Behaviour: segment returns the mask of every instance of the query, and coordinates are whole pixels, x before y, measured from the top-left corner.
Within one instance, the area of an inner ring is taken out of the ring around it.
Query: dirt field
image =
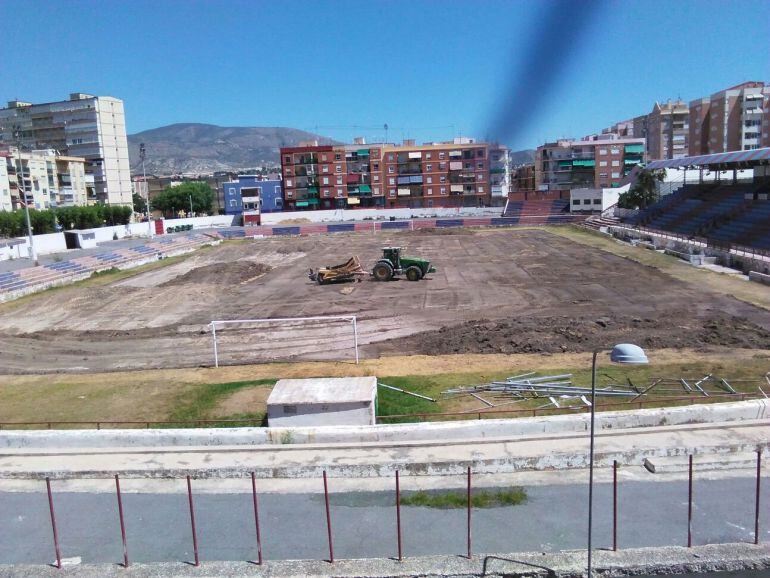
[[[675,279],[652,267],[539,230],[455,231],[280,238],[225,243],[164,267],[94,287],[75,286],[49,292],[0,307],[0,361],[5,373],[82,371],[91,372],[150,368],[189,367],[212,364],[212,345],[208,325],[211,320],[356,314],[363,355],[433,353],[495,353],[583,351],[626,338],[650,347],[727,347],[770,348],[770,312],[697,284]],[[314,328],[270,327],[219,330],[221,364],[276,360],[352,358],[352,335],[348,323]],[[340,263],[355,253],[369,267],[388,243],[402,245],[407,253],[429,258],[439,270],[424,281],[379,283],[368,280],[355,284],[318,286],[307,280],[307,268]]]

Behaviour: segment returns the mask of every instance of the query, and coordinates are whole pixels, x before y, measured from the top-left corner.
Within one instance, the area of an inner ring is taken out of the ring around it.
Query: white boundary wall
[[[591,414],[585,413],[531,418],[475,420],[366,426],[345,426],[242,428],[83,430],[0,430],[0,448],[27,448],[31,449],[68,448],[229,446],[263,444],[281,444],[288,438],[295,444],[444,441],[489,438],[515,438],[521,436],[575,432],[576,435],[588,435]],[[768,419],[770,415],[770,399],[757,399],[748,401],[609,412],[601,412],[596,415],[597,430],[621,429]]]
[[[261,213],[261,225],[273,225],[280,224],[284,221],[298,219],[305,219],[309,222],[363,221],[364,219],[379,220],[388,220],[391,216],[397,219],[420,218],[448,218],[494,216],[499,218],[503,211],[503,207],[463,208],[424,208],[374,209],[354,209],[320,210],[270,213]]]
[[[84,232],[93,232],[97,243],[111,242],[116,234],[119,240],[126,237],[148,237],[150,225],[146,222],[129,223],[131,224],[80,230]],[[193,224],[194,229],[232,226],[238,216],[230,215],[213,216],[164,220],[164,228]],[[64,233],[54,233],[34,236],[35,248],[39,255],[63,252],[67,250]],[[23,258],[28,258],[28,237],[17,237],[22,243],[11,248],[0,248],[0,260]],[[155,221],[152,222],[152,229],[154,234]]]

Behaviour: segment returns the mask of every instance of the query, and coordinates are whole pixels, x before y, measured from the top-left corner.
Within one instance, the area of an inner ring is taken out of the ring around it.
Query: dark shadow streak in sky
[[[495,140],[506,143],[515,148],[521,145],[519,140],[524,132],[541,117],[541,110],[558,85],[559,77],[563,75],[568,65],[585,52],[583,34],[604,4],[604,0],[550,0],[534,38],[523,54],[511,54],[513,64],[507,84],[493,114],[487,133]],[[517,56],[522,64],[516,68]]]

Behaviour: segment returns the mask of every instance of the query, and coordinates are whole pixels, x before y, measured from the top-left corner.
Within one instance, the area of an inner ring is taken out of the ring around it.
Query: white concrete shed
[[[364,377],[291,379],[278,380],[267,401],[268,425],[272,427],[355,425],[375,425],[376,419],[377,377]]]

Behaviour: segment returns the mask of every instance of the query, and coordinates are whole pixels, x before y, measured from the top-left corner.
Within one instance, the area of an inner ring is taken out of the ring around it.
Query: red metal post
[[[617,473],[618,465],[617,460],[613,460],[613,551],[617,551],[617,516],[618,512],[617,491]]]
[[[757,472],[756,479],[755,514],[755,528],[754,535],[755,533],[754,543],[758,545],[759,543],[759,528],[760,506],[761,476],[761,455],[762,451],[760,447],[757,451],[757,464],[756,468]]]
[[[329,551],[329,562],[333,564],[334,560],[332,534],[329,499],[328,490],[327,474],[324,469],[323,474],[324,492],[325,498],[326,516],[327,528]]]
[[[51,519],[56,557],[56,567],[60,569],[62,567],[60,547],[59,544],[57,527],[50,480],[50,478],[46,477],[46,483],[49,505],[50,515]]]
[[[129,568],[129,562],[127,550],[127,543],[123,509],[121,492],[119,479],[119,475],[115,474],[116,491],[119,517],[124,557],[124,568]]]
[[[259,520],[258,499],[256,489],[255,472],[251,472],[253,504],[254,513],[258,554],[257,564],[262,566],[263,560],[260,527]]]
[[[467,558],[472,559],[472,502],[471,473],[471,467],[468,465],[467,472]]]
[[[402,536],[401,523],[400,500],[400,489],[399,472],[397,469],[395,473],[396,479],[396,512],[397,534],[398,560],[401,561],[403,560],[402,549]]]
[[[186,477],[188,492],[188,497],[190,514],[194,553],[194,566],[199,566],[200,565],[198,549],[197,534],[195,521],[194,506],[191,485],[191,479],[189,475]]]
[[[687,546],[688,548],[692,547],[692,514],[693,492],[693,457],[690,453],[689,460],[688,503],[688,527]]]

